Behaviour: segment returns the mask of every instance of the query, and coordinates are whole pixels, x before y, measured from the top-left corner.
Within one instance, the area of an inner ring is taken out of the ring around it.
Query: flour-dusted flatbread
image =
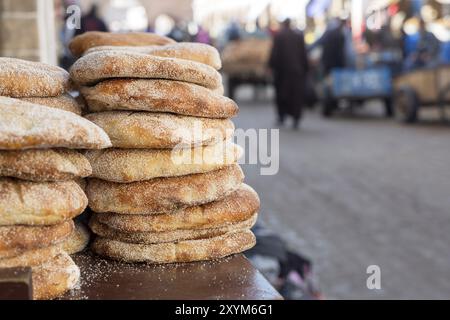
[[[81,87],[80,91],[86,100],[90,111],[94,112],[116,110],[142,111],[157,112],[165,112],[183,115],[210,118],[230,118],[235,116],[238,112],[238,106],[234,101],[226,97],[201,86],[185,82],[168,80],[154,79],[112,79],[103,81],[92,87]]]
[[[0,259],[17,256],[25,252],[33,249],[49,247],[61,242],[67,238],[74,231],[74,226],[73,221],[69,220],[58,224],[47,226],[28,226],[22,225],[0,226]]]
[[[100,128],[91,122],[71,112],[60,110],[45,106],[10,98],[0,97],[0,150],[13,150],[62,147],[66,148],[97,149],[110,147],[111,143],[105,132]]]
[[[0,176],[14,177],[26,180],[37,181],[61,181],[81,178],[89,176],[92,172],[91,166],[87,158],[78,151],[66,149],[30,149],[26,150],[0,150]]]
[[[197,62],[181,59],[160,57],[151,55],[134,52],[117,50],[102,51],[94,52],[84,56],[75,62],[70,71],[71,78],[79,85],[92,85],[106,79],[115,78],[129,78],[156,79],[177,80],[197,84],[213,90],[220,90],[222,87],[222,79],[220,73],[210,66]]]
[[[93,215],[95,220],[112,228],[127,233],[166,233],[181,230],[191,230],[210,229],[230,225],[250,219],[258,211],[260,203],[257,193],[248,185],[242,184],[236,191],[219,200],[196,206],[180,209],[172,213],[166,213],[155,215],[137,215],[110,213],[97,213]]]
[[[168,263],[177,263],[219,259],[234,254],[242,252],[251,248],[256,244],[255,237],[249,229],[244,231],[231,232],[215,237],[156,244],[136,244],[123,242],[99,237],[94,240],[92,247],[93,251],[100,255],[117,260],[128,262],[143,262],[159,264]]]
[[[93,47],[84,53],[87,54],[98,51],[113,50],[129,51],[153,55],[162,57],[175,58],[189,60],[205,64],[210,66],[218,70],[220,69],[222,65],[220,55],[217,49],[210,45],[201,43],[181,42],[182,43],[177,43],[160,46],[155,45],[151,46],[105,46]]]
[[[26,97],[52,97],[61,95],[67,91],[70,87],[70,78],[68,72],[59,67],[50,65],[44,63],[28,61],[14,58],[0,57],[0,96],[4,96],[21,98]]]
[[[257,214],[254,214],[253,216],[246,220],[218,227],[206,229],[193,229],[179,230],[164,232],[126,232],[120,231],[98,221],[95,214],[90,222],[90,226],[94,233],[103,238],[129,243],[144,244],[149,244],[173,242],[188,240],[202,239],[216,237],[227,233],[248,230],[253,226],[257,218]]]
[[[213,145],[173,150],[167,149],[121,149],[113,148],[102,150],[90,150],[84,154],[89,161],[92,168],[92,177],[98,178],[103,180],[126,183],[147,180],[160,177],[170,177],[214,171],[237,162],[243,152],[241,147],[228,141],[224,141]]]
[[[76,287],[77,284],[80,278],[80,271],[78,267],[67,253],[61,252],[60,254],[43,264],[36,267],[32,268],[33,294],[33,299],[37,300],[52,299],[56,298],[62,295],[66,292]]]
[[[86,196],[83,191],[77,183],[73,181],[51,182],[33,182],[8,178],[0,178],[0,226],[25,225],[50,225],[60,223],[70,219],[82,213],[86,207],[88,202]]]
[[[230,138],[234,132],[234,125],[229,119],[218,119],[200,118],[163,113],[143,112],[111,111],[105,112],[88,114],[85,117],[103,129],[108,135],[114,147],[119,148],[170,149],[176,147],[180,147],[185,148],[189,147],[214,144]]]
[[[89,49],[100,46],[139,46],[164,45],[174,43],[176,42],[170,38],[151,33],[138,32],[120,33],[115,33],[95,31],[90,31],[74,37],[69,44],[69,48],[74,56],[79,57]]]
[[[30,102],[36,104],[43,105],[54,108],[72,112],[78,115],[81,115],[83,111],[82,105],[74,98],[68,93],[53,97],[38,97],[20,98],[20,100]]]
[[[189,175],[180,177],[158,178],[145,181],[128,183],[117,183],[96,179],[89,179],[86,191],[89,201],[89,205],[92,210],[99,213],[106,212],[113,212],[125,214],[157,214],[173,212],[181,208],[198,205],[221,199],[239,188],[244,178],[241,168],[237,165],[230,165],[222,169],[206,173]]]

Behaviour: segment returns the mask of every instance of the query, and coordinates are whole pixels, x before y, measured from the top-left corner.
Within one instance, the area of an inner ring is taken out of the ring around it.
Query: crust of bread
[[[69,290],[75,288],[80,278],[80,271],[78,267],[67,253],[63,252],[50,260],[46,263],[32,269],[33,293],[33,299],[37,300],[52,299],[59,297]]]
[[[91,53],[82,57],[74,63],[70,70],[71,78],[79,85],[92,85],[106,79],[115,78],[131,78],[156,79],[177,80],[197,84],[213,90],[216,90],[222,87],[222,78],[219,72],[210,66],[196,62],[187,60],[172,58],[168,58],[134,52],[115,50],[101,51]]]
[[[68,72],[59,67],[38,62],[34,62],[12,58],[0,57],[0,96],[17,97],[17,98],[26,97],[48,97],[61,95],[69,89],[70,85],[70,78]]]
[[[214,119],[200,118],[162,113],[140,112],[114,111],[108,112],[87,114],[85,117],[103,129],[108,135],[114,147],[119,148],[154,148],[159,149],[179,147],[185,148],[194,146],[214,144],[230,138],[234,132],[234,125],[229,119]]]
[[[70,148],[93,149],[110,147],[111,145],[109,138],[103,130],[89,121],[73,113],[45,106],[10,98],[0,97],[0,150],[13,150],[35,148],[59,147]]]
[[[198,43],[182,42],[160,46],[104,46],[94,47],[85,52],[86,55],[93,52],[109,50],[118,50],[135,52],[163,57],[183,59],[202,63],[210,66],[217,70],[221,69],[222,64],[219,52],[212,46],[206,44]]]
[[[157,264],[172,263],[180,263],[197,261],[212,260],[221,258],[247,250],[253,247],[256,242],[255,237],[250,230],[232,232],[222,235],[216,237],[167,243],[151,244],[133,244],[99,237],[94,240],[92,247],[93,251],[102,256],[126,262],[145,262]]]
[[[20,224],[25,225],[50,225],[60,223],[76,216],[83,212],[87,205],[87,198],[83,191],[77,183],[73,181],[53,182],[32,182],[8,178],[0,178],[0,226],[8,226]]]
[[[131,215],[111,213],[99,213],[92,215],[96,220],[116,230],[128,233],[165,233],[178,230],[208,229],[220,227],[232,224],[250,219],[259,210],[260,202],[257,193],[248,185],[242,184],[239,189],[220,200],[197,206],[188,207],[169,214],[149,215]]]
[[[83,110],[82,106],[78,103],[76,99],[71,96],[71,95],[66,93],[55,97],[39,97],[19,98],[21,100],[33,103],[67,111],[72,112],[78,115],[81,115]]]
[[[253,216],[246,220],[210,229],[201,229],[179,230],[164,232],[134,232],[128,233],[114,229],[103,223],[99,222],[95,214],[91,219],[89,224],[94,233],[104,238],[130,243],[148,244],[174,242],[186,240],[192,240],[216,237],[231,232],[241,231],[250,229],[255,223],[257,218],[257,214],[254,214]]]
[[[211,118],[229,118],[233,117],[237,114],[239,109],[236,103],[232,100],[226,97],[201,86],[185,82],[156,79],[114,79],[103,81],[92,87],[81,87],[80,89],[82,94],[86,100],[90,111],[94,112],[116,110],[124,110],[158,112],[165,112],[183,115]]]
[[[173,150],[165,149],[119,149],[91,150],[86,152],[85,155],[92,167],[92,177],[108,181],[124,183],[149,180],[154,178],[163,177],[172,177],[213,171],[234,163],[240,158],[243,152],[241,147],[228,141],[224,141],[214,145],[191,148]],[[1,152],[0,154],[0,165],[1,163]]]
[[[38,266],[45,263],[49,260],[63,252],[58,245],[54,245],[54,246],[32,249],[23,252],[16,256],[5,258],[0,259],[0,268],[28,267],[33,267]]]
[[[71,255],[82,251],[86,248],[90,240],[90,232],[86,226],[82,222],[75,222],[75,227],[73,231],[61,244],[62,249],[66,252]]]
[[[74,223],[71,220],[50,226],[24,226],[20,225],[10,226],[0,226],[0,259],[19,255],[28,250],[45,247],[52,246],[63,241],[74,231]]]
[[[69,180],[89,176],[92,172],[91,166],[87,158],[83,155],[75,150],[63,149],[28,149],[30,150],[10,151],[0,150],[0,176],[13,177],[33,181],[58,181]]]
[[[164,45],[176,42],[170,38],[151,33],[138,32],[122,33],[114,33],[95,31],[91,31],[74,37],[69,44],[69,48],[74,56],[79,57],[89,49],[100,46],[139,46]]]
[[[112,212],[124,214],[154,214],[169,213],[185,207],[198,205],[214,201],[222,198],[236,190],[241,184],[244,178],[244,174],[238,165],[230,165],[222,169],[206,173],[189,175],[179,177],[157,178],[145,181],[129,183],[128,184],[109,182],[97,179],[89,179],[86,191],[89,201],[89,205],[92,210],[99,213],[106,212]]]

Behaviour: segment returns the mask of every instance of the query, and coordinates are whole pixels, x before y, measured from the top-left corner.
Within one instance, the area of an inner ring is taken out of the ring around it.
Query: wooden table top
[[[116,299],[120,300],[133,299],[141,300],[154,299],[194,300],[213,299],[283,299],[280,295],[261,274],[251,264],[242,254],[211,262],[201,262],[165,265],[129,264],[101,259],[88,252],[72,256],[74,260],[81,269],[81,282],[79,288],[73,290],[64,296],[63,299],[103,299],[107,300]]]

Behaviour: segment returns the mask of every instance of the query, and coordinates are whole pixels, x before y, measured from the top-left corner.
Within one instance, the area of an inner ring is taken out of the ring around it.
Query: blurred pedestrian
[[[305,90],[308,68],[308,63],[303,33],[297,30],[292,29],[290,19],[286,19],[282,24],[281,30],[274,36],[273,45],[270,56],[269,65],[273,74],[276,93],[276,102],[278,117],[278,123],[282,126],[287,115],[292,116],[294,121],[293,128],[297,130],[302,114],[302,110],[304,102]]]
[[[233,20],[234,21],[231,21],[226,29],[225,34],[226,32],[226,40],[227,42],[240,40],[241,38],[241,29],[237,21]]]
[[[177,42],[183,42],[188,41],[190,40],[190,36],[187,30],[187,26],[184,22],[180,21],[178,21],[167,35],[170,38],[176,41]]]
[[[198,31],[195,37],[195,42],[207,44],[211,44],[211,39],[209,34],[207,30],[205,30],[202,26],[198,26]]]
[[[336,68],[344,68],[346,64],[346,37],[345,32],[346,20],[337,20],[330,24],[326,31],[323,35],[316,43],[312,45],[312,48],[318,46],[322,47],[322,55],[321,62],[323,70],[324,76],[328,76],[331,71]]]
[[[417,36],[417,42],[413,51],[406,57],[405,68],[406,70],[410,70],[423,67],[430,66],[439,62],[440,48],[440,43],[438,39],[434,35],[434,34],[426,30],[426,25],[424,20],[420,18],[419,23],[419,30]]]
[[[85,15],[81,17],[80,26],[80,28],[75,31],[75,36],[89,31],[101,31],[105,32],[108,31],[107,27],[103,20],[99,17],[98,12],[98,6],[95,4],[93,4],[90,11]]]

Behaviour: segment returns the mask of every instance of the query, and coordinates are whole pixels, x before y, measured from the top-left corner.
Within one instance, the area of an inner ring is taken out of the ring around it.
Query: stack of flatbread
[[[93,170],[86,189],[90,207],[94,213],[90,223],[91,228],[98,236],[91,246],[96,253],[113,259],[130,262],[171,263],[216,259],[247,250],[255,244],[255,238],[250,229],[255,222],[259,205],[259,198],[253,189],[243,183],[244,176],[237,162],[242,150],[230,141],[235,127],[229,119],[237,114],[239,107],[231,100],[223,96],[221,76],[217,70],[222,66],[218,51],[209,45],[189,43],[178,43],[159,46],[102,46],[89,48],[70,70],[72,79],[78,85],[91,113],[85,117],[103,128],[111,139],[114,148],[98,151],[90,151],[86,153]]]
[[[89,175],[92,171],[89,161],[80,153],[72,149],[96,149],[112,146],[109,139],[103,129],[74,113],[77,105],[65,92],[69,85],[69,76],[67,72],[59,68],[43,64],[0,57],[0,268],[19,267],[32,267],[33,299],[45,299],[57,297],[75,285],[79,277],[79,270],[64,248],[65,244],[73,247],[73,241],[68,241],[75,233],[72,219],[82,213],[87,205],[87,198],[78,180]],[[67,111],[69,105],[75,107],[71,111]]]

